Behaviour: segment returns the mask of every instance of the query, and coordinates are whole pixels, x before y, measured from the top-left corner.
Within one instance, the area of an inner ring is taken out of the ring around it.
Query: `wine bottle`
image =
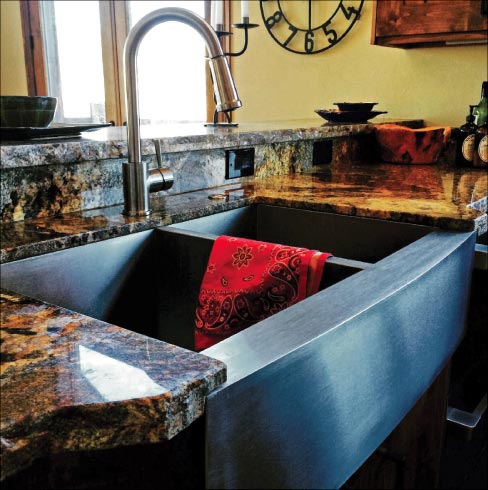
[[[488,121],[485,120],[484,124],[477,129],[475,136],[475,149],[473,159],[473,167],[482,168],[488,168]]]
[[[476,106],[470,104],[470,110],[469,114],[466,118],[466,123],[461,126],[457,131],[456,144],[456,149],[455,164],[461,166],[472,166],[475,143],[475,134],[477,130],[477,126],[474,122],[474,118],[473,111]]]
[[[481,99],[479,103],[475,108],[473,112],[475,119],[475,124],[479,127],[483,125],[486,122],[488,114],[488,81],[484,81],[482,84]]]

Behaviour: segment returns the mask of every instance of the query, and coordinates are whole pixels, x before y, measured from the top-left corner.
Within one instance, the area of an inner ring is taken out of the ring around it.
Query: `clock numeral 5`
[[[331,45],[335,44],[337,41],[337,36],[338,38],[336,31],[333,29],[328,29],[328,27],[330,23],[330,21],[328,22],[322,26],[322,28],[324,32],[327,37],[327,39]]]
[[[305,37],[305,49],[306,53],[310,53],[313,52],[314,44],[314,43],[313,39],[314,35],[313,31],[310,30],[306,32]]]
[[[268,27],[272,28],[274,26],[279,22],[282,20],[283,16],[282,12],[278,10],[272,15],[266,19],[266,23]]]
[[[347,20],[350,20],[353,15],[359,16],[360,11],[355,8],[350,6],[346,9],[341,0],[340,7],[340,8],[342,11]]]

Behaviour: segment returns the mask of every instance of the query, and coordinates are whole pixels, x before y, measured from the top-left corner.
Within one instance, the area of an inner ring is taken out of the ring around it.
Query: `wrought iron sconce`
[[[259,24],[249,23],[249,17],[244,17],[242,23],[232,24],[232,27],[236,29],[244,30],[244,46],[240,51],[236,52],[224,52],[224,55],[229,56],[241,56],[247,50],[248,44],[248,30],[259,26]],[[217,23],[216,29],[216,33],[219,39],[226,36],[233,35],[233,33],[228,31],[223,31],[223,25]]]
[[[232,27],[236,29],[244,30],[244,44],[241,50],[234,52],[224,52],[224,56],[234,57],[241,56],[247,50],[248,44],[248,30],[254,28],[259,27],[259,24],[249,23],[249,17],[244,17],[242,23],[232,24]],[[237,127],[239,124],[231,122],[230,116],[228,112],[223,112],[227,120],[226,122],[218,122],[218,113],[215,109],[212,123],[206,123],[205,126],[230,127]],[[233,33],[229,31],[225,31],[222,24],[217,24],[215,30],[220,42],[222,37],[233,35]]]

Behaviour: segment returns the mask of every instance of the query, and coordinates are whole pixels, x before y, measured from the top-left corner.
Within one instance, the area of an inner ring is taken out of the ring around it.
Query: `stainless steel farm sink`
[[[204,351],[227,364],[228,382],[207,396],[205,432],[206,484],[208,488],[336,488],[342,485],[392,431],[441,371],[462,337],[474,248],[475,234],[434,230],[426,227],[285,208],[256,205],[149,231],[1,265],[2,287],[90,315],[141,333],[189,348],[193,347],[193,320],[199,287],[215,235],[228,234],[333,252],[324,273],[322,291]]]
[[[329,251],[336,255],[326,266],[322,288],[327,287],[368,266],[369,262],[375,261],[428,233],[430,228],[412,225],[401,225],[374,220],[364,220],[321,213],[269,206],[250,206],[162,228],[121,237],[2,265],[2,284],[5,288],[61,306],[189,349],[193,349],[193,330],[195,309],[200,286],[215,235],[226,234]]]

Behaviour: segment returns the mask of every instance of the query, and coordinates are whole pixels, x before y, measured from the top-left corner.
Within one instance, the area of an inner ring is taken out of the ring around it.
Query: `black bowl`
[[[57,98],[53,97],[41,96],[32,97],[26,96],[0,96],[0,127],[47,127],[52,121],[55,114],[57,103]]]
[[[339,110],[344,111],[359,111],[364,112],[371,111],[375,105],[379,104],[376,102],[371,103],[371,102],[366,103],[362,102],[357,103],[341,102],[339,103],[335,103],[333,104],[338,106]]]

